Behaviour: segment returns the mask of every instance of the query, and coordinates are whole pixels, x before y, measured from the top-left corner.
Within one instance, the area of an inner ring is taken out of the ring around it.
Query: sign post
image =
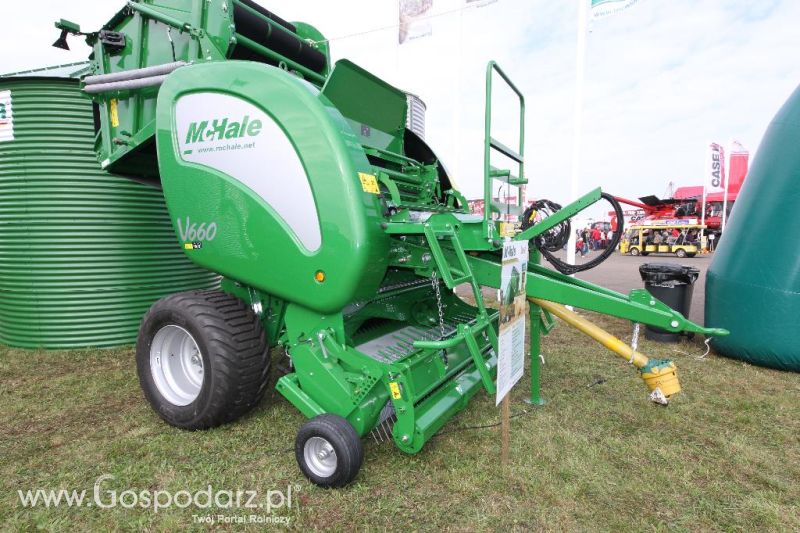
[[[501,465],[504,469],[508,464],[509,452],[510,414],[509,396],[506,395],[501,402]]]
[[[510,415],[509,394],[514,385],[520,380],[524,372],[525,350],[525,320],[527,312],[526,275],[529,257],[528,241],[512,241],[508,239],[504,242],[499,296],[500,300],[496,405],[502,404],[501,413],[501,462],[504,467],[507,463],[508,458]]]

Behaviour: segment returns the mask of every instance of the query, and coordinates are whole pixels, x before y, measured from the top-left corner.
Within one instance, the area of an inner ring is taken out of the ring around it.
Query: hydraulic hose
[[[618,222],[617,226],[607,247],[601,254],[590,261],[579,265],[571,265],[557,258],[554,254],[566,245],[572,230],[570,220],[565,221],[532,240],[532,243],[553,266],[557,270],[562,273],[568,275],[588,270],[597,266],[607,259],[614,251],[618,245],[624,231],[624,217],[621,205],[614,196],[602,192],[600,196],[612,205]],[[537,213],[552,214],[561,209],[560,205],[548,200],[539,200],[527,208],[523,215],[522,229],[524,230],[536,223],[535,218]]]

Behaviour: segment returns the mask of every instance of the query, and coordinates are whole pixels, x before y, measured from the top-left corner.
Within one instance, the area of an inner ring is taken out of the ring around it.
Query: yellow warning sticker
[[[516,233],[516,229],[514,223],[505,222],[501,222],[499,229],[501,236],[508,237],[513,237]]]
[[[111,99],[109,103],[110,105],[110,115],[111,125],[115,128],[119,126],[118,103],[116,99]]]
[[[193,250],[194,248],[193,243],[185,243],[184,246],[185,249],[188,250]]]
[[[393,399],[397,400],[401,399],[401,393],[399,384],[396,382],[389,382],[390,390]]]
[[[380,194],[380,190],[378,184],[376,176],[371,174],[359,172],[358,174],[362,185],[362,189],[366,192],[374,194]]]

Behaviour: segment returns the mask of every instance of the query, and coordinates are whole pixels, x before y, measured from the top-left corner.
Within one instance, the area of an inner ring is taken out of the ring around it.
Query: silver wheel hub
[[[321,437],[311,437],[304,443],[304,460],[309,469],[316,475],[323,478],[331,477],[335,472],[337,465],[337,458],[336,453],[332,445],[325,439]]]
[[[204,370],[202,355],[195,340],[189,332],[177,325],[168,325],[161,328],[154,337],[150,350],[150,362],[151,374],[158,390],[167,401],[176,406],[184,406],[193,402],[199,395],[203,384]]]

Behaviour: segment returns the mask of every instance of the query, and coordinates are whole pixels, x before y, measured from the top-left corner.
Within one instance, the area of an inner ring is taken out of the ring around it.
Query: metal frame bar
[[[141,14],[175,28],[184,31],[194,34],[199,31],[187,22],[183,22],[156,9],[147,5],[140,3],[137,1],[129,0],[127,3],[127,7]]]
[[[527,296],[572,306],[661,328],[673,332],[687,331],[707,335],[726,335],[728,331],[717,328],[705,328],[690,321],[680,313],[672,309],[655,298],[643,289],[635,289],[627,296],[617,292],[574,278],[559,273],[538,265],[529,264],[526,292]],[[477,283],[490,287],[499,288],[499,275],[500,265],[488,258],[483,258],[469,255],[468,259]]]
[[[571,218],[584,209],[601,199],[602,188],[597,188],[575,201],[569,204],[535,225],[516,235],[513,239],[518,241],[529,240],[551,229],[567,219]]]
[[[494,237],[494,227],[492,219],[493,207],[492,188],[493,170],[495,174],[500,169],[494,169],[491,164],[491,150],[496,150],[517,162],[519,166],[519,171],[517,177],[518,184],[510,184],[510,177],[505,180],[507,184],[518,186],[526,183],[524,176],[524,144],[525,122],[525,101],[522,93],[495,61],[491,61],[487,64],[486,75],[485,128],[484,151],[484,217],[483,230],[486,238],[491,241]],[[492,97],[493,75],[495,71],[519,98],[520,112],[519,148],[516,152],[491,136],[492,114]],[[517,194],[517,205],[521,212],[523,204],[521,194]]]
[[[325,83],[327,79],[325,76],[313,71],[302,65],[286,57],[281,54],[263,46],[256,42],[238,33],[233,36],[239,44],[252,51],[278,62],[286,64],[290,69],[295,70],[305,76],[321,84]]]

